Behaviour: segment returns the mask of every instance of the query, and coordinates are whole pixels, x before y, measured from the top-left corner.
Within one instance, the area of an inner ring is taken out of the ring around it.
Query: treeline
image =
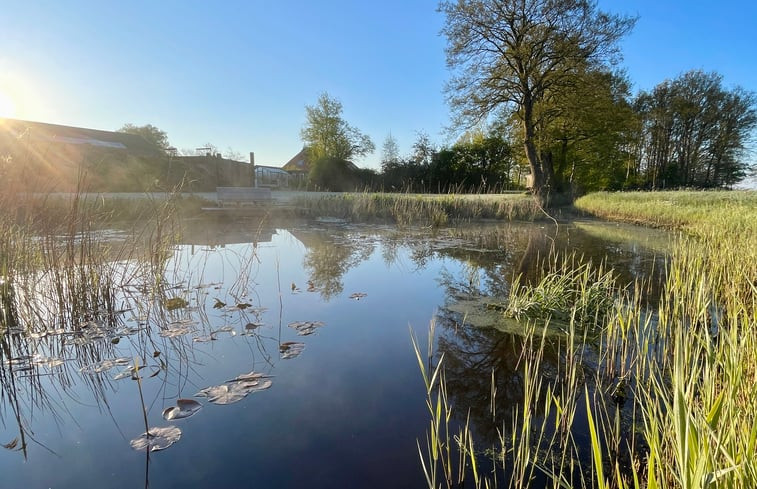
[[[542,106],[534,147],[550,176],[550,192],[573,195],[602,190],[700,188],[728,188],[745,178],[753,169],[750,148],[757,122],[755,94],[738,87],[726,88],[719,74],[694,70],[659,84],[651,90],[632,95],[629,82],[623,75],[609,71],[591,70],[575,74],[572,90],[564,90],[550,98],[550,104]],[[389,135],[383,144],[380,171],[360,169],[348,163],[344,153],[336,157],[323,150],[314,157],[309,182],[311,188],[338,190],[364,189],[390,191],[443,193],[452,192],[495,192],[528,188],[530,181],[530,168],[524,152],[523,126],[513,114],[492,118],[496,123],[467,132],[452,145],[436,147],[425,132],[418,133],[409,155],[400,156],[396,139]]]
[[[691,71],[674,80],[661,83],[649,92],[643,92],[634,100],[634,107],[640,122],[637,151],[633,158],[634,164],[629,180],[647,188],[695,187],[700,188],[728,187],[744,179],[749,169],[748,144],[757,120],[754,95],[739,88],[728,90],[723,87],[720,74]]]
[[[396,192],[443,193],[489,193],[525,188],[527,168],[517,163],[514,152],[509,141],[493,130],[489,132],[478,131],[470,132],[452,146],[437,148],[425,133],[419,133],[409,155],[402,157],[397,150],[397,143],[390,134],[385,141],[382,155],[381,170],[360,169],[341,159],[332,157],[324,157],[313,161],[308,181],[310,188],[336,191],[357,190],[368,190]]]

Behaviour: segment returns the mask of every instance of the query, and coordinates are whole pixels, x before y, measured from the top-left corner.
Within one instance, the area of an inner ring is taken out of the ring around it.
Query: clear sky
[[[305,121],[305,105],[312,105],[323,90],[343,102],[345,119],[372,138],[377,152],[357,162],[359,166],[378,167],[382,143],[390,132],[398,141],[402,154],[408,153],[418,131],[426,131],[437,144],[445,143],[445,129],[450,120],[442,89],[449,75],[445,65],[444,38],[438,35],[445,19],[436,11],[436,0],[386,0],[378,3],[359,0],[252,0],[248,1],[132,0],[125,2],[72,0],[66,1],[0,0],[0,116],[109,130],[115,130],[125,123],[152,124],[167,132],[171,143],[179,149],[194,149],[211,142],[221,151],[256,152],[256,163],[280,166],[301,149],[300,130]],[[635,89],[647,89],[692,68],[722,73],[726,86],[738,85],[757,92],[757,2],[750,0],[600,0],[600,9],[639,16],[635,30],[623,43],[624,63]]]

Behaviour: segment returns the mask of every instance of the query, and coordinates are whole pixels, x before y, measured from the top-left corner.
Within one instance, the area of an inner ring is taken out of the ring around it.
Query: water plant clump
[[[561,259],[554,257],[550,260],[546,274],[535,284],[521,283],[522,277],[515,280],[503,311],[506,316],[519,320],[532,319],[551,320],[566,323],[574,319],[578,324],[587,325],[602,326],[614,307],[617,296],[621,289],[612,270],[605,270],[602,264],[595,268],[590,262],[583,262],[573,254]]]

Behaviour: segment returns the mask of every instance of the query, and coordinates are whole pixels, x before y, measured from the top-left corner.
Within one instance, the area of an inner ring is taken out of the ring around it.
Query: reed
[[[757,295],[756,268],[757,216],[754,193],[686,193],[602,194],[579,199],[576,206],[600,215],[679,229],[658,301],[647,301],[648,286],[639,283],[627,288],[614,284],[612,272],[573,257],[549,261],[542,279],[514,286],[506,313],[522,317],[526,323],[522,359],[523,399],[508,430],[503,427],[498,447],[465,448],[467,454],[497,453],[495,471],[475,476],[475,486],[498,487],[529,487],[538,472],[548,478],[544,485],[554,487],[645,488],[757,488]],[[562,354],[557,373],[545,371],[540,360],[549,324],[540,330],[533,324],[557,320],[564,334],[555,340]],[[435,377],[444,382],[444,368]],[[587,322],[597,334],[588,334]]]
[[[331,217],[364,222],[376,221],[391,222],[400,225],[427,225],[438,227],[452,222],[482,219],[515,220],[535,220],[543,215],[531,197],[522,194],[474,195],[441,194],[381,193],[364,192],[358,193],[332,194],[318,197],[307,196],[297,199],[296,204],[304,217]]]

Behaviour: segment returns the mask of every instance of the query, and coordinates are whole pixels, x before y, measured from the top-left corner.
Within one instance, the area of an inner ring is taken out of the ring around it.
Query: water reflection
[[[573,250],[606,260],[628,282],[660,272],[664,254],[623,238],[601,237],[578,226],[492,225],[433,230],[319,224],[216,221],[185,222],[182,240],[157,260],[149,256],[110,261],[83,274],[67,275],[62,288],[53,273],[16,277],[12,287],[3,282],[0,385],[2,390],[0,466],[9,485],[72,487],[104,485],[123,488],[143,484],[192,485],[209,476],[220,486],[248,485],[334,487],[360,480],[363,487],[414,486],[422,483],[415,440],[422,437],[426,424],[420,379],[410,347],[407,323],[422,331],[436,309],[439,325],[438,351],[445,353],[449,391],[461,413],[469,410],[482,431],[482,441],[491,439],[522,401],[521,359],[529,353],[522,337],[474,326],[452,306],[464,300],[496,300],[506,297],[514,276],[536,277],[538,260],[555,248],[561,252]],[[174,423],[184,432],[181,440],[164,453],[148,455],[132,453],[128,442],[146,431],[135,376],[141,379],[149,427]],[[206,404],[200,393],[235,403],[206,407],[191,418],[165,421],[161,414],[188,397]],[[546,381],[555,382],[561,365],[559,341],[547,343],[543,360]],[[257,393],[244,373],[264,375],[272,384]],[[490,401],[492,370],[496,387],[496,416],[491,423]],[[19,465],[15,452],[31,463]],[[197,450],[212,454],[198,461]],[[134,466],[145,467],[136,477]],[[299,471],[290,470],[296,458]]]

